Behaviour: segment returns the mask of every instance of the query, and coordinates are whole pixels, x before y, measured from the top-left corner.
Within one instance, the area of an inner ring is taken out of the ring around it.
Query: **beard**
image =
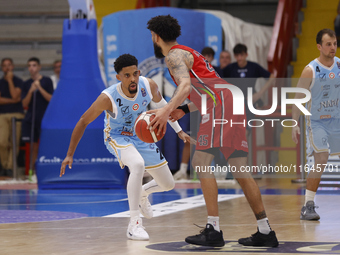
[[[160,59],[165,57],[162,52],[162,50],[160,46],[158,46],[155,42],[154,44],[154,51],[155,57]]]
[[[137,88],[138,90],[137,84],[132,84],[137,86],[136,87],[135,89],[131,89],[129,85],[129,87],[128,90],[130,94],[136,94],[137,92]]]

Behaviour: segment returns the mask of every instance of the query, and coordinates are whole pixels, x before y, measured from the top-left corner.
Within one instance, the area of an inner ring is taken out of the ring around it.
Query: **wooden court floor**
[[[226,243],[226,247],[218,248],[201,247],[186,244],[183,239],[189,235],[197,234],[200,229],[193,223],[204,226],[206,222],[206,211],[204,207],[200,207],[150,219],[144,219],[143,223],[150,236],[150,241],[131,241],[126,238],[126,230],[129,218],[114,218],[96,217],[47,222],[0,224],[0,255],[91,255],[124,254],[150,255],[157,254],[212,254],[219,253],[242,254],[340,254],[340,195],[317,195],[316,201],[319,207],[317,211],[321,217],[321,221],[300,221],[299,216],[301,207],[304,201],[304,195],[295,195],[277,194],[273,195],[263,195],[263,199],[271,226],[276,233],[280,243],[279,248],[265,248],[243,247],[237,244],[238,238],[245,237],[256,232],[256,221],[245,198],[241,197],[219,203],[220,213],[220,223]],[[263,187],[283,189],[294,189],[304,185],[265,180],[260,180],[258,186]],[[186,185],[180,184],[176,188],[182,188]]]

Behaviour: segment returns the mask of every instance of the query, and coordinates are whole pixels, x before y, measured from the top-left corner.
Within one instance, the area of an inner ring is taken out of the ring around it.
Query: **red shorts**
[[[248,145],[246,137],[246,130],[247,122],[246,115],[233,115],[233,100],[231,92],[227,89],[222,89],[218,91],[222,104],[218,101],[216,102],[208,96],[207,98],[207,114],[202,115],[197,136],[197,141],[196,150],[204,150],[216,147],[223,148],[226,159],[236,150],[240,150],[248,152]],[[201,111],[200,99],[201,100],[200,95],[196,95],[191,94],[191,98],[199,110]]]

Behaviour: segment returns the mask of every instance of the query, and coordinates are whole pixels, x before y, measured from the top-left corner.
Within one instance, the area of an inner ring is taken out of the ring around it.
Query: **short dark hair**
[[[32,57],[28,59],[27,63],[32,61],[38,63],[36,64],[40,65],[40,59],[36,57]]]
[[[324,34],[328,34],[330,37],[335,38],[336,38],[336,35],[334,31],[330,29],[324,29],[320,30],[317,34],[316,39],[316,43],[322,45],[322,39]]]
[[[178,23],[178,20],[169,15],[160,15],[150,19],[147,24],[147,28],[151,31],[155,32],[158,36],[159,35],[164,42],[168,42],[175,41],[181,34],[181,27]]]
[[[1,62],[1,66],[4,62],[5,61],[10,61],[12,65],[13,63],[13,59],[8,57],[4,57],[6,58],[2,58]]]
[[[214,58],[215,54],[215,51],[210,47],[204,47],[202,50],[201,54],[204,56],[208,55],[212,55]]]
[[[239,44],[241,43],[238,44],[237,43],[233,49],[234,55],[245,53],[247,53],[247,46],[243,44]]]
[[[55,60],[53,64],[54,65],[60,62],[60,63],[63,62],[59,59],[57,60]]]
[[[119,56],[114,63],[114,67],[116,72],[118,73],[125,67],[131,66],[134,65],[138,66],[138,60],[133,55],[127,54],[122,54],[124,55]]]

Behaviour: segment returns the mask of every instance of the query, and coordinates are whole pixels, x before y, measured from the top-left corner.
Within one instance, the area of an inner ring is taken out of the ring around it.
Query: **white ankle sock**
[[[181,162],[179,171],[183,173],[186,173],[187,172],[188,164],[186,163],[182,163]]]
[[[304,204],[306,207],[306,203],[309,201],[314,201],[315,195],[317,193],[306,189],[305,198],[305,204]]]
[[[216,231],[220,231],[219,221],[219,217],[217,216],[208,216],[208,218],[207,223],[211,224],[213,226]]]
[[[138,213],[140,213],[139,210],[130,210],[130,217],[131,219],[137,217],[139,217],[140,214]]]
[[[262,218],[264,219],[257,220],[259,232],[263,234],[267,234],[266,235],[270,233],[271,229],[269,223],[268,218]]]

